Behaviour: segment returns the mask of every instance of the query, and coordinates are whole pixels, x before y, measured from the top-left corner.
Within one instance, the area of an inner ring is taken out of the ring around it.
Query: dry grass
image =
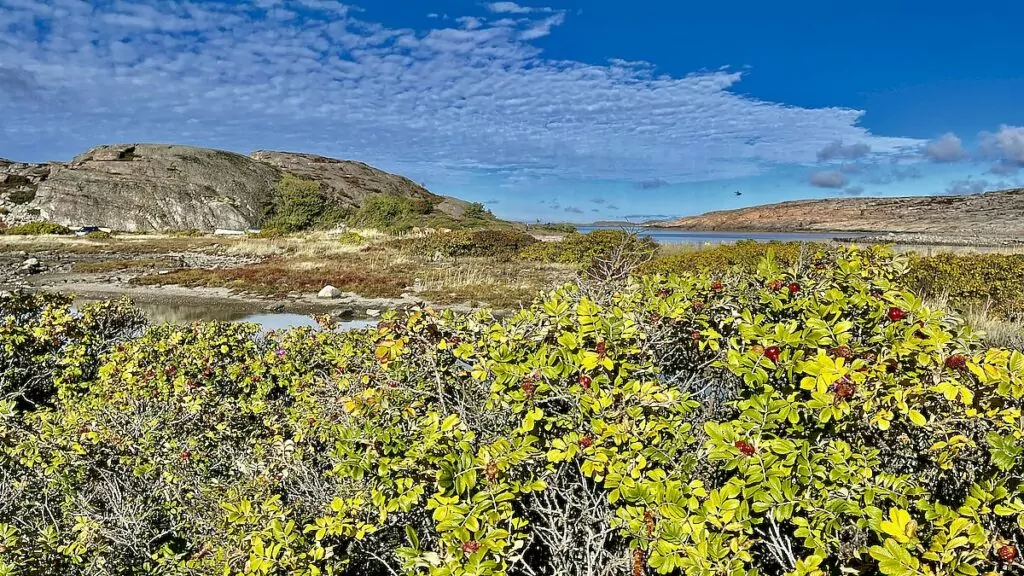
[[[933,308],[952,309],[957,308],[967,324],[979,332],[984,343],[988,346],[1024,350],[1024,322],[1005,319],[994,313],[989,305],[956,306],[946,295],[926,298],[926,303]]]
[[[181,262],[177,258],[163,257],[158,257],[154,258],[120,259],[82,262],[76,262],[73,267],[73,271],[77,273],[106,273],[120,270],[143,269],[153,269],[157,268],[162,269],[177,268],[181,266]]]
[[[222,287],[255,294],[282,295],[290,292],[313,293],[328,285],[367,297],[398,297],[415,289],[422,298],[440,303],[473,302],[503,308],[530,302],[538,291],[571,279],[572,270],[565,266],[492,258],[464,258],[457,261],[431,262],[428,258],[415,256],[379,247],[357,251],[340,252],[324,257],[313,247],[307,247],[300,251],[269,258],[259,263],[236,268],[179,270],[163,275],[145,275],[132,280],[136,285],[175,284],[188,287]]]
[[[55,251],[68,254],[91,254],[114,253],[122,256],[127,255],[154,254],[191,251],[204,252],[216,252],[239,240],[213,237],[175,237],[164,235],[119,235],[109,239],[90,239],[74,236],[0,236],[0,252],[24,251],[29,252]]]

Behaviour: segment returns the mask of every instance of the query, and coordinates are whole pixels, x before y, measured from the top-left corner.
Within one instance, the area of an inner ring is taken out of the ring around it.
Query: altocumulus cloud
[[[838,140],[843,158],[871,149],[872,155],[892,155],[924,144],[918,140],[875,136],[858,124],[863,111],[839,108],[805,108],[760,100],[733,91],[744,74],[726,69],[674,77],[654,72],[652,67],[547,59],[531,41],[557,31],[567,17],[564,11],[496,2],[485,17],[428,19],[432,28],[414,30],[366,20],[359,8],[331,0],[202,0],[0,0],[0,55],[5,77],[22,79],[18,92],[32,91],[30,98],[0,93],[0,154],[30,161],[66,157],[96,143],[123,141],[173,141],[245,151],[260,148],[300,150],[363,160],[431,182],[459,182],[483,173],[526,184],[552,178],[688,182],[756,175],[781,164],[809,164]]]

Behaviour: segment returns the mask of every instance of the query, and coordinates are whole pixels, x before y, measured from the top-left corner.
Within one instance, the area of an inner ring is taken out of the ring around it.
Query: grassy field
[[[70,260],[72,274],[126,273],[135,286],[171,285],[224,288],[263,297],[316,292],[327,284],[368,298],[395,297],[414,292],[420,298],[437,303],[514,308],[530,303],[537,293],[574,280],[577,275],[627,241],[628,236],[618,231],[603,231],[582,235],[569,232],[561,240],[540,242],[525,233],[503,229],[444,233],[390,235],[370,230],[311,232],[269,238],[155,235],[117,235],[109,239],[87,239],[70,236],[0,236],[0,252],[53,253]],[[924,296],[969,316],[1001,343],[1011,343],[1020,338],[1024,309],[1020,288],[1024,283],[1024,254],[1012,246],[1002,251],[928,248],[899,250],[909,259],[908,283]],[[727,245],[658,245],[633,240],[632,250],[639,255],[637,271],[644,274],[726,273],[753,270],[770,251],[782,266],[797,265],[825,245],[793,242],[762,243],[744,242]],[[182,255],[228,259],[222,264],[186,263]]]

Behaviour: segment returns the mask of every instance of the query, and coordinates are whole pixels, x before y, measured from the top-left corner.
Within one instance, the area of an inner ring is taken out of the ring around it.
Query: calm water
[[[773,241],[783,242],[788,241],[828,241],[835,237],[838,233],[770,233],[748,232],[707,232],[671,230],[651,228],[637,228],[637,232],[640,236],[649,237],[662,244],[717,244],[730,243],[748,239],[762,242]],[[584,226],[578,227],[579,233],[586,233],[594,230],[611,229],[621,229],[616,227],[593,227]],[[845,237],[857,236],[857,234],[841,233]]]
[[[140,309],[151,323],[156,324],[168,322],[185,324],[195,321],[211,321],[246,322],[260,324],[265,331],[307,326],[319,327],[310,315],[280,312],[254,312],[251,306],[220,302],[214,303],[205,303],[200,300],[197,304],[188,305],[139,302],[135,303],[136,308]],[[338,322],[339,328],[345,330],[368,328],[376,325],[376,319],[352,319]],[[89,300],[81,299],[77,302],[88,302]]]

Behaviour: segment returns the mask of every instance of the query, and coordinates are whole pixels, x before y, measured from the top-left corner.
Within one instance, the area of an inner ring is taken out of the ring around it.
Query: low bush
[[[1016,321],[1024,321],[1024,254],[941,254],[934,256],[912,256],[907,282],[921,293],[930,296],[946,296],[960,307],[985,306],[995,315]]]
[[[88,239],[95,240],[105,240],[110,239],[114,236],[110,232],[98,231],[94,231],[86,233],[84,237]]]
[[[362,204],[349,220],[350,225],[374,229],[384,232],[396,233],[406,231],[414,226],[416,210],[410,201],[401,197],[384,194],[376,194],[365,199]]]
[[[528,260],[562,263],[582,267],[591,265],[595,259],[606,257],[623,248],[650,257],[657,251],[657,245],[653,240],[622,230],[595,230],[586,234],[572,233],[565,236],[562,240],[551,242],[542,242],[531,245],[521,252],[521,257]]]
[[[386,315],[374,330],[341,333],[303,328],[265,335],[255,325],[218,323],[161,326],[98,355],[100,367],[87,386],[45,379],[57,403],[0,412],[0,546],[0,573],[122,574],[602,575],[685,574],[692,576],[879,574],[898,576],[1020,573],[1024,518],[1024,353],[982,348],[958,317],[927,307],[901,283],[908,264],[884,249],[842,249],[787,268],[768,258],[747,274],[652,275],[604,287],[569,285],[544,295],[535,305],[504,319],[415,308]],[[0,331],[0,344],[23,363],[37,354]]]
[[[342,233],[339,237],[339,242],[343,244],[350,245],[360,245],[366,242],[365,240],[359,233],[351,231]]]
[[[461,257],[513,257],[525,248],[538,242],[533,236],[512,230],[500,229],[483,229],[481,230],[459,230],[451,232],[430,234],[426,236],[393,240],[388,245],[408,253],[429,256],[439,255],[446,258]]]
[[[706,248],[696,248],[686,251],[657,257],[642,267],[639,272],[649,274],[679,274],[689,272],[700,272],[710,270],[739,269],[753,272],[770,251],[779,265],[788,266],[808,258],[826,247],[822,244],[795,242],[759,242],[751,240],[741,240],[734,243],[722,244]]]
[[[49,222],[39,221],[22,224],[11,227],[6,230],[6,234],[11,235],[68,235],[73,234],[71,230],[65,226]]]

